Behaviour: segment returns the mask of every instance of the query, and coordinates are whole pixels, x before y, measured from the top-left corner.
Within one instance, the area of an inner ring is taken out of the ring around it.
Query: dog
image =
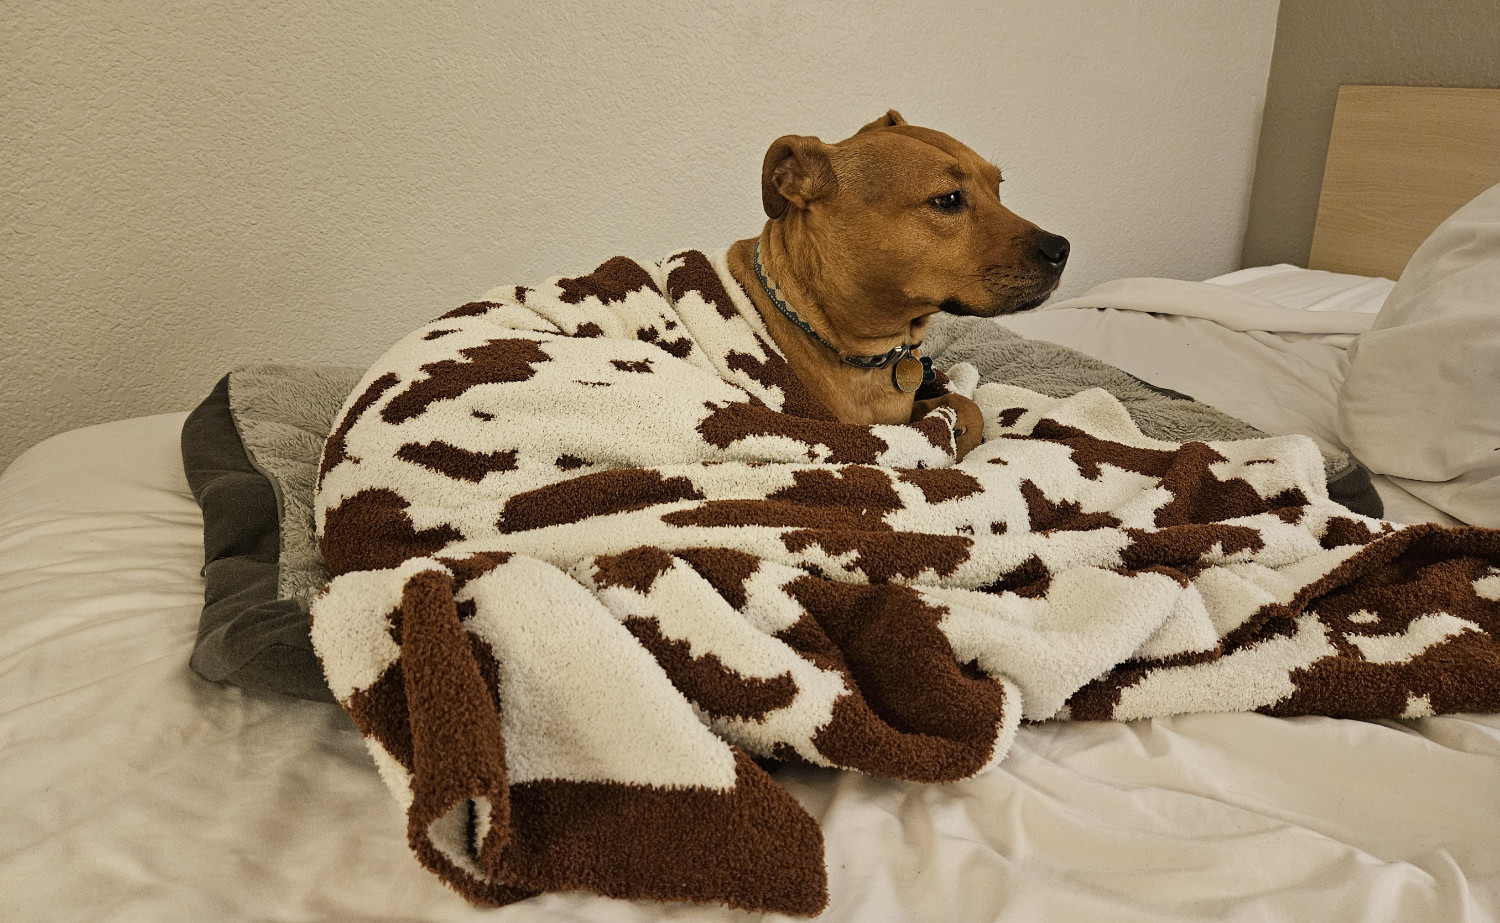
[[[812,136],[785,135],[771,144],[764,158],[761,185],[766,222],[759,237],[735,242],[727,254],[730,271],[751,298],[774,340],[801,379],[843,423],[898,424],[917,419],[941,404],[959,413],[955,432],[959,459],[982,441],[982,422],[978,406],[955,393],[920,402],[913,399],[924,369],[918,348],[934,313],[989,317],[1036,308],[1056,289],[1069,255],[1069,242],[1016,215],[1000,203],[1000,170],[945,133],[909,124],[893,109],[845,140],[829,145]]]

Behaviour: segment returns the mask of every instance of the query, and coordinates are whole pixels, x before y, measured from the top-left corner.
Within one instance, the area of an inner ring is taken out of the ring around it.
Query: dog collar
[[[920,355],[918,351],[921,344],[903,344],[881,354],[866,356],[846,356],[791,309],[780,294],[779,289],[764,271],[760,257],[760,244],[757,240],[754,258],[754,268],[759,282],[768,297],[779,312],[816,342],[833,352],[843,362],[862,369],[881,369],[891,366],[893,385],[902,393],[914,392],[921,384],[933,381],[935,377],[931,359]]]

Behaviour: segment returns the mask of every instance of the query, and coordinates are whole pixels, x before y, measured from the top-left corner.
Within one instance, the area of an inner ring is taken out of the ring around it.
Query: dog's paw
[[[952,424],[955,446],[955,459],[959,461],[982,442],[985,425],[985,421],[978,405],[973,400],[958,394],[948,393],[939,397],[914,402],[912,419],[916,420],[936,410],[947,408],[955,415]]]

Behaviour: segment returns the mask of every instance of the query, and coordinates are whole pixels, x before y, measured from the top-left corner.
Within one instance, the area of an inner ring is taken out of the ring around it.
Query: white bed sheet
[[[1326,448],[1348,451],[1336,435],[1336,400],[1348,366],[1347,353],[1355,329],[1334,323],[1333,327],[1351,332],[1310,333],[1320,323],[1296,324],[1299,315],[1315,320],[1333,316],[1374,318],[1395,283],[1386,279],[1303,269],[1284,264],[1242,270],[1199,283],[1165,282],[1169,288],[1153,292],[1154,280],[1124,280],[1138,284],[1109,283],[1081,296],[1031,313],[1001,318],[1001,324],[1025,336],[1057,343],[1090,354],[1152,383],[1188,394],[1272,434],[1303,433]],[[1269,302],[1281,306],[1287,323],[1280,329],[1238,331],[1207,317],[1159,313],[1172,307],[1158,296],[1165,292],[1191,304],[1190,287],[1196,285],[1205,290],[1223,289],[1219,312],[1234,313],[1233,294],[1245,294],[1247,312]],[[1415,497],[1385,476],[1371,476],[1385,506],[1385,518],[1401,522],[1436,522],[1452,526],[1457,520]],[[1117,308],[1082,307],[1093,303],[1122,305]]]
[[[1206,280],[1212,283],[1263,297],[1289,308],[1308,311],[1377,314],[1396,283],[1392,279],[1306,269],[1288,263],[1268,266],[1250,267]]]
[[[201,602],[201,519],[182,474],[177,439],[183,415],[163,415],[73,431],[36,446],[0,476],[0,920],[426,920],[733,921],[753,917],[721,908],[624,902],[583,895],[549,895],[495,912],[472,908],[419,867],[404,844],[404,817],[385,791],[353,725],[331,705],[254,699],[199,680],[186,668]],[[1055,723],[1021,728],[1010,758],[985,777],[949,785],[921,785],[815,770],[784,769],[778,776],[824,826],[832,901],[822,920],[1146,921],[1150,920],[1489,921],[1500,917],[1500,719],[1489,715],[1378,722],[1202,715],[1128,723]],[[1191,366],[1166,338],[1148,357],[1166,371],[1251,374],[1225,394],[1246,393],[1272,369],[1317,383],[1328,367],[1303,357],[1308,345],[1264,343],[1269,364],[1227,365],[1195,352]],[[1081,339],[1149,343],[1147,329],[1081,325]],[[1202,381],[1154,379],[1213,401]],[[1184,324],[1181,343],[1214,344],[1215,337]]]

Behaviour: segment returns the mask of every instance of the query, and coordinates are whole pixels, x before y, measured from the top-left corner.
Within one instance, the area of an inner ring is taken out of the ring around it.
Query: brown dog
[[[1046,232],[1008,210],[999,200],[1000,170],[948,135],[909,124],[894,109],[845,140],[831,145],[809,136],[783,136],[771,145],[763,162],[762,197],[768,219],[759,238],[739,241],[728,251],[729,268],[754,302],[776,342],[803,381],[844,423],[905,423],[942,404],[959,411],[959,458],[981,442],[982,421],[976,404],[955,394],[913,404],[921,364],[906,355],[921,343],[932,314],[939,312],[987,317],[1035,308],[1056,288],[1070,249],[1067,239]]]

